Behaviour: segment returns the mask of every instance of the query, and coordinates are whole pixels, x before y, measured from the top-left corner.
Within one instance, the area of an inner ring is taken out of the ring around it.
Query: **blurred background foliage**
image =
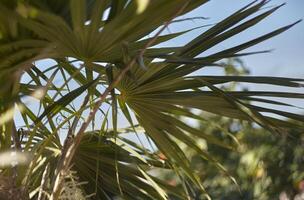
[[[218,161],[227,170],[227,174],[220,173],[213,163],[207,160],[191,148],[181,145],[191,161],[191,166],[200,176],[206,186],[207,191],[214,199],[225,200],[233,200],[237,199],[248,200],[256,199],[263,200],[275,199],[286,200],[304,200],[304,136],[303,131],[296,128],[287,131],[281,135],[277,135],[259,127],[253,123],[231,119],[206,113],[201,113],[201,115],[206,116],[205,121],[196,122],[199,129],[206,134],[216,136],[226,143],[232,146],[237,142],[238,146],[236,150],[228,150],[217,145],[211,144],[207,144],[203,139],[195,138],[197,144],[214,156],[214,160]],[[250,74],[242,60],[238,58],[233,58],[224,62],[226,75],[246,75]],[[161,171],[161,176],[173,186],[177,186],[181,187],[181,182],[177,180],[174,173]],[[246,86],[242,87],[238,84],[232,83],[221,88],[224,90],[233,89],[240,87],[242,90],[247,90]],[[193,190],[198,199],[201,198],[199,190]],[[234,183],[226,176],[231,176],[237,182]]]
[[[224,174],[218,173],[218,169],[211,163],[207,161],[194,151],[186,147],[184,148],[191,160],[191,165],[199,174],[211,196],[215,199],[227,200],[242,199],[246,200],[257,199],[265,200],[272,199],[294,199],[296,195],[304,192],[303,184],[304,182],[304,137],[302,132],[294,130],[281,136],[272,134],[247,122],[245,123],[225,118],[215,116],[211,116],[207,119],[210,120],[210,124],[206,123],[199,125],[203,132],[220,137],[228,143],[232,143],[235,137],[240,143],[238,151],[232,151],[210,144],[206,145],[204,141],[197,140],[197,142],[212,154],[217,161],[219,161],[236,180],[238,185],[232,183]],[[173,186],[179,184],[171,173],[163,173],[164,178],[169,181]],[[284,194],[289,198],[283,198]],[[219,126],[215,128],[215,123]]]

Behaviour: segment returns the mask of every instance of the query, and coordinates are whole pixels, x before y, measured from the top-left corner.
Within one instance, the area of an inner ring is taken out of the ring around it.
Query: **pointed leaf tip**
[[[303,21],[303,19],[300,19],[295,22],[287,26],[286,27],[290,28],[299,23]]]

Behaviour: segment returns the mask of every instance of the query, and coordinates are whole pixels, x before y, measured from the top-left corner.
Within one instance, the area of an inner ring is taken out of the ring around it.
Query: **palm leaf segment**
[[[297,22],[235,46],[210,55],[204,55],[205,51],[255,25],[277,10],[280,6],[265,10],[261,10],[269,1],[262,1],[249,4],[202,33],[182,47],[150,47],[115,88],[119,93],[113,91],[106,103],[112,103],[113,125],[115,129],[117,121],[117,111],[119,107],[133,127],[134,124],[130,112],[135,112],[136,119],[148,135],[169,160],[172,166],[182,169],[185,176],[203,190],[201,182],[191,170],[187,157],[176,143],[178,139],[200,153],[205,158],[215,163],[220,169],[224,170],[209,154],[197,145],[194,138],[202,138],[208,142],[231,149],[235,147],[227,145],[212,135],[205,134],[184,122],[180,117],[188,117],[203,121],[201,116],[195,115],[191,110],[193,108],[236,119],[253,121],[271,131],[278,132],[295,125],[280,118],[269,117],[268,113],[294,120],[303,121],[303,116],[279,110],[257,106],[247,102],[251,100],[273,104],[282,104],[282,102],[270,101],[264,97],[304,98],[300,93],[245,91],[222,91],[218,86],[231,82],[242,82],[293,87],[302,87],[304,79],[268,77],[226,76],[203,76],[198,70],[208,66],[219,66],[218,61],[227,58],[249,55],[262,52],[241,53],[246,49],[277,35],[287,30]],[[56,101],[49,95],[40,101],[46,112],[39,118],[28,117],[37,122],[48,116],[46,123],[53,127],[49,134],[55,130],[52,119],[63,110],[73,115],[73,109],[67,108],[78,96],[87,90],[92,97],[90,103],[103,92],[94,85],[109,85],[127,64],[150,40],[147,36],[171,18],[185,4],[185,0],[171,1],[161,0],[149,1],[144,5],[138,1],[108,1],[94,0],[42,1],[29,1],[25,4],[18,1],[3,1],[0,5],[1,34],[0,43],[0,57],[1,83],[7,83],[5,87],[1,86],[1,96],[7,95],[12,88],[18,88],[11,96],[12,101],[22,101],[19,95],[27,95],[42,84],[34,76],[47,79],[46,74],[31,63],[37,60],[48,58],[54,59],[58,64],[52,68],[58,71],[64,70],[72,80],[79,84],[80,88]],[[33,85],[20,85],[19,80],[23,69],[35,80]],[[184,14],[204,4],[205,0],[189,1],[181,14]],[[154,45],[173,39],[188,31],[159,36]],[[66,59],[72,58],[83,62],[85,73],[75,73],[80,70]],[[118,193],[119,188],[115,189],[111,187],[99,191],[111,194]],[[126,182],[121,190],[135,189]],[[109,162],[106,169],[113,172],[113,163]],[[100,74],[97,82],[93,77],[94,73]],[[49,87],[60,93],[64,92],[55,87]],[[108,63],[106,67],[99,63]],[[139,185],[135,180],[132,185]],[[28,109],[24,115],[29,115]],[[113,180],[110,175],[108,181]]]

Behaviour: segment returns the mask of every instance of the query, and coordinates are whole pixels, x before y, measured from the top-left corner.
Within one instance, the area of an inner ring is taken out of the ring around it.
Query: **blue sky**
[[[304,77],[304,22],[301,22],[286,32],[256,46],[249,50],[265,50],[274,49],[274,51],[270,53],[244,57],[243,58],[251,72],[251,75],[287,76],[296,77]],[[282,26],[284,26],[304,18],[304,0],[273,0],[267,6],[271,6],[279,5],[285,1],[286,5],[282,7],[273,14],[260,23],[234,38],[218,46],[215,50],[218,49],[226,48],[234,44],[251,39],[255,37],[271,31]],[[192,27],[195,25],[199,25],[215,23],[226,17],[243,6],[253,1],[251,0],[211,0],[211,1],[188,14],[186,17],[195,17],[199,16],[210,17],[206,20],[197,20],[193,22],[188,22],[183,24],[183,27]],[[196,30],[183,39],[188,40],[197,34],[202,30]],[[177,30],[181,27],[172,27],[173,32]]]
[[[274,49],[273,53],[268,54],[251,56],[244,58],[253,75],[289,76],[296,77],[304,77],[304,35],[304,23],[302,22],[286,32],[259,45],[252,49]],[[238,38],[239,41],[255,35],[259,35],[277,28],[291,23],[299,19],[304,19],[304,0],[288,0],[286,5],[281,8],[271,16],[253,28],[248,32]],[[215,15],[217,19],[223,17],[233,10],[250,2],[247,0],[216,0],[197,10],[192,14],[206,13],[206,15],[211,17],[211,21]],[[278,5],[285,2],[280,0],[274,0],[269,3],[269,5]],[[216,13],[217,8],[221,11]],[[233,1],[239,3],[230,3]]]

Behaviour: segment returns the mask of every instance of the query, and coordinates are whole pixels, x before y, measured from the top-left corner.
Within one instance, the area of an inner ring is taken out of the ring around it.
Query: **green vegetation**
[[[298,22],[282,27],[247,41],[212,54],[206,54],[207,50],[252,27],[269,16],[280,7],[268,7],[269,0],[256,1],[242,8],[198,35],[183,46],[162,47],[162,43],[182,36],[193,29],[174,33],[164,33],[170,24],[184,21],[175,19],[205,4],[208,0],[65,0],[1,0],[0,5],[0,157],[0,199],[52,199],[167,199],[171,197],[177,199],[210,199],[219,197],[212,184],[221,184],[215,179],[209,181],[193,168],[187,148],[191,149],[217,171],[205,169],[207,174],[224,174],[231,187],[223,184],[224,189],[231,190],[235,188],[233,175],[242,177],[246,183],[251,175],[237,170],[230,174],[232,163],[242,159],[237,156],[246,156],[234,153],[240,146],[236,139],[243,141],[246,149],[255,152],[258,147],[246,142],[254,128],[245,128],[239,137],[234,135],[232,141],[211,132],[205,132],[187,122],[184,118],[210,123],[212,119],[208,118],[206,112],[246,123],[253,123],[260,126],[256,137],[260,139],[277,136],[282,137],[288,133],[298,135],[303,128],[303,115],[273,108],[271,105],[294,106],[272,98],[302,99],[304,94],[288,92],[256,91],[240,91],[222,86],[232,83],[264,84],[297,88],[303,87],[304,79],[280,77],[259,77],[235,74],[219,76],[204,76],[204,67],[219,67],[234,70],[222,60],[260,53],[268,51],[249,52],[244,50],[284,32]],[[158,171],[169,171],[175,174],[181,184],[174,187],[159,176]],[[282,138],[269,140],[270,149],[263,150],[264,154],[278,155],[275,149],[285,145]],[[227,160],[217,159],[218,151],[227,151]],[[129,122],[129,128],[121,127],[121,115]],[[147,140],[144,145],[133,141],[132,136]],[[225,121],[215,121],[218,127],[223,123],[229,126]],[[255,103],[268,103],[266,108]],[[299,154],[293,150],[295,160]],[[227,163],[231,155],[231,165]],[[244,191],[248,189],[244,183]]]
[[[224,166],[231,176],[235,178],[237,184],[233,185],[226,175],[218,171],[211,162],[206,161],[202,156],[188,147],[183,149],[189,157],[191,163],[191,167],[197,171],[206,186],[209,193],[214,199],[232,200],[237,199],[249,200],[254,199],[266,200],[271,199],[279,199],[280,196],[286,194],[289,199],[293,199],[298,194],[303,193],[303,183],[304,175],[303,171],[304,163],[303,156],[304,152],[303,145],[304,142],[303,133],[295,130],[283,136],[274,135],[260,128],[255,127],[251,124],[247,123],[241,123],[237,121],[223,118],[209,116],[208,122],[201,124],[201,130],[205,133],[216,136],[223,139],[227,144],[232,143],[235,138],[240,144],[238,151],[232,151],[213,145],[205,145],[203,141],[198,140],[198,145],[201,144],[204,149],[214,156],[212,157]],[[170,181],[168,182],[176,186],[180,184],[173,173],[162,172],[163,178]]]

